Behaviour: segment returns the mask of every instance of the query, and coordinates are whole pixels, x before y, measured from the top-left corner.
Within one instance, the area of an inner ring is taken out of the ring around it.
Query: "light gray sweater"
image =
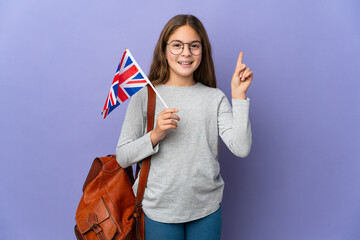
[[[223,197],[224,182],[220,174],[220,168],[218,160],[218,138],[219,134],[228,148],[237,156],[246,157],[250,152],[252,141],[251,125],[249,119],[249,111],[250,99],[243,100],[232,99],[232,108],[224,93],[220,89],[208,87],[198,82],[195,86],[180,87],[161,85],[156,85],[155,88],[170,108],[176,108],[180,111],[176,113],[180,118],[177,129],[169,129],[165,138],[153,147],[150,138],[150,133],[146,133],[147,99],[147,88],[145,87],[132,96],[127,109],[116,151],[117,161],[123,167],[127,167],[152,154],[148,180],[143,199],[143,210],[148,217],[156,221],[168,223],[180,223],[195,220],[211,214],[218,209]],[[156,103],[154,128],[158,114],[166,108],[157,96]],[[136,194],[138,183],[138,178],[133,187],[134,193]]]

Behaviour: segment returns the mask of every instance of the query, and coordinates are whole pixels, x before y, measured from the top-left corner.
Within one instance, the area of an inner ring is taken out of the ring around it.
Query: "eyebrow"
[[[195,40],[190,42],[191,43],[197,42],[201,43],[201,41],[199,40]],[[173,41],[178,41],[184,43],[183,41],[176,39],[172,40]]]

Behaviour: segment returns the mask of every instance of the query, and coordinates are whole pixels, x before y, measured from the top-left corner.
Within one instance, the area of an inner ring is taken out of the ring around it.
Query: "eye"
[[[198,49],[201,48],[201,43],[196,41],[197,42],[192,42],[190,46],[190,47],[194,49]]]

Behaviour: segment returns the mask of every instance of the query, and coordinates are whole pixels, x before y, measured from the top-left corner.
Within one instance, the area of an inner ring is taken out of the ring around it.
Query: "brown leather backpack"
[[[75,228],[75,234],[78,240],[145,240],[144,231],[144,213],[141,205],[147,181],[150,165],[150,156],[143,160],[140,173],[137,194],[136,198],[133,192],[132,187],[135,180],[133,175],[132,166],[124,169],[117,163],[115,155],[109,155],[105,157],[95,158],[87,177],[83,186],[83,195],[78,206],[75,218],[76,223]],[[148,89],[147,132],[150,132],[153,128],[154,123],[155,101],[155,91],[147,84]],[[138,175],[139,169],[139,164],[137,164],[136,178]]]

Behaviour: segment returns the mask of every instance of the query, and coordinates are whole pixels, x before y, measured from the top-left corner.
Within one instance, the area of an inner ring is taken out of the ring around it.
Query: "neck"
[[[169,80],[163,85],[174,86],[183,87],[192,86],[196,84],[195,79],[194,81],[193,76],[190,76],[186,78],[171,78],[170,76]]]

